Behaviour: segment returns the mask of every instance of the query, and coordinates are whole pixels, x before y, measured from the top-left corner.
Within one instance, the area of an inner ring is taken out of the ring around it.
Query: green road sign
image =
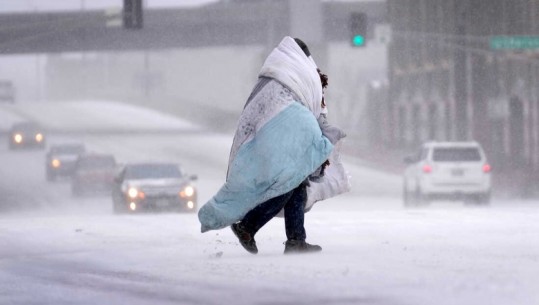
[[[539,36],[492,36],[490,39],[490,48],[495,50],[510,49],[539,49]]]

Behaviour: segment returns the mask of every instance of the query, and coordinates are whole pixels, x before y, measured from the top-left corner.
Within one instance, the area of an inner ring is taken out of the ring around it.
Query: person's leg
[[[242,226],[243,226],[254,236],[258,231],[261,228],[275,216],[279,213],[279,212],[285,205],[290,199],[293,195],[295,190],[294,190],[268,200],[265,202],[259,205],[247,213],[241,221]]]
[[[306,185],[303,183],[295,189],[287,202],[285,202],[284,213],[286,233],[288,240],[306,240],[306,232],[304,226],[304,208],[307,198]]]
[[[285,243],[285,247],[284,254],[299,253],[318,252],[323,249],[317,245],[312,245],[306,242],[306,234],[304,226],[304,207],[307,200],[307,184],[303,183],[295,189],[293,194],[289,201],[286,204],[284,208],[285,216],[285,221],[287,240]]]
[[[289,200],[293,193],[293,189],[292,191],[268,200],[265,202],[259,205],[245,215],[243,219],[240,222],[230,225],[233,232],[238,239],[241,245],[250,253],[257,254],[258,252],[254,236],[262,226],[263,226],[277,214]]]

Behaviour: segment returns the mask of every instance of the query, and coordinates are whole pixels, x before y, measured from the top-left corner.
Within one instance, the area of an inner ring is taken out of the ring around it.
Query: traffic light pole
[[[143,11],[142,0],[124,0],[123,13],[123,22],[124,28],[129,29],[143,29]]]

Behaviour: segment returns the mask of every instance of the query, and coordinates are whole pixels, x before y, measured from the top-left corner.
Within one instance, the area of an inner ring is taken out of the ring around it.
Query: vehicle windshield
[[[112,157],[91,157],[87,158],[83,158],[79,160],[78,167],[82,169],[95,169],[112,168],[116,166],[115,159]]]
[[[72,146],[62,146],[54,147],[51,149],[52,153],[57,154],[81,154],[85,152],[85,150],[84,146],[74,145]]]
[[[433,161],[438,162],[474,162],[481,161],[481,155],[478,148],[471,147],[467,147],[459,148],[451,147],[453,148],[435,148],[433,152],[433,158],[432,156]]]
[[[19,132],[36,132],[40,129],[38,125],[31,123],[19,123],[21,124],[17,124],[12,127],[13,130]]]
[[[164,164],[160,165],[152,164],[147,164],[145,165],[141,165],[131,166],[126,169],[125,178],[128,179],[152,179],[175,178],[181,178],[182,174],[180,170],[177,165]]]

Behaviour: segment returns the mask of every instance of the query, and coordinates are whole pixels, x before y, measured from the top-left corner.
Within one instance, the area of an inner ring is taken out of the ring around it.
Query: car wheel
[[[49,171],[47,171],[46,176],[47,181],[52,181],[56,180],[56,176],[52,173]]]
[[[431,203],[431,199],[429,195],[421,194],[420,197],[420,204],[426,206],[426,205],[430,205]]]
[[[403,186],[403,192],[402,194],[403,198],[403,202],[405,207],[409,207],[414,205],[413,199],[410,193],[407,188],[407,183],[408,182],[404,181]]]
[[[126,212],[125,206],[124,208],[121,204],[114,202],[113,203],[113,210],[114,214],[122,214]]]
[[[425,206],[430,204],[430,199],[428,195],[424,194],[423,193],[419,187],[418,187],[415,192],[414,196],[415,201],[415,205],[420,206]]]
[[[117,191],[113,190],[112,189],[111,194],[113,213],[116,214],[124,213],[128,210],[127,209],[123,200],[123,196],[118,193]]]
[[[478,194],[476,198],[476,200],[477,204],[482,205],[489,205],[491,197],[490,192],[488,192],[486,193]]]
[[[81,197],[82,195],[82,191],[78,185],[78,184],[74,183],[76,184],[72,184],[72,195],[75,197]]]
[[[490,192],[483,194],[483,200],[482,204],[485,205],[490,205],[491,199],[491,194]]]

